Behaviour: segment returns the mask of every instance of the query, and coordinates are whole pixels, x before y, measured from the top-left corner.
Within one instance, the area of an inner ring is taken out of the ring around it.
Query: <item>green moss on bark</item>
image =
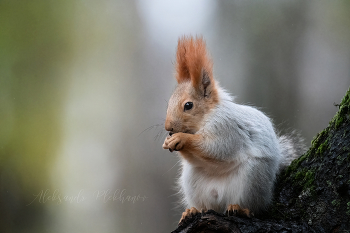
[[[350,117],[350,87],[349,89],[339,105],[339,110],[330,123],[331,125],[334,124],[336,129],[342,124],[346,121],[349,121]]]
[[[350,173],[348,172],[350,169],[350,87],[339,105],[339,109],[329,124],[327,128],[320,132],[312,141],[310,149],[298,159],[293,161],[291,165],[281,173],[278,179],[275,192],[275,198],[270,210],[268,218],[279,219],[285,221],[299,221],[307,224],[311,227],[315,226],[320,227],[328,232],[335,226],[334,219],[344,228],[350,229]]]

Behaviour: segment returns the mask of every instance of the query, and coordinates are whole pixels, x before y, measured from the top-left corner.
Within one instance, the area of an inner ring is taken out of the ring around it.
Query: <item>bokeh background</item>
[[[166,104],[176,84],[173,74],[177,38],[182,35],[203,35],[214,61],[215,76],[225,88],[235,96],[237,102],[257,106],[272,118],[279,131],[299,130],[309,145],[312,138],[325,127],[337,110],[333,103],[338,103],[350,85],[350,1],[270,1],[162,0],[35,0],[27,1],[0,0],[0,232],[55,232],[59,233],[96,232],[168,232],[176,228],[182,209],[177,208],[174,186],[179,167],[178,158],[161,147],[164,139],[163,124],[166,112]]]

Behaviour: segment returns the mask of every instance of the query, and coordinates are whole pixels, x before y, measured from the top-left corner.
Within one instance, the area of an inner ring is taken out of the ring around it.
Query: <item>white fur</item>
[[[292,161],[285,161],[285,157],[281,152],[289,150],[281,147],[289,146],[283,138],[279,139],[269,118],[260,111],[252,107],[234,103],[228,93],[218,86],[219,96],[219,103],[217,107],[210,112],[206,117],[203,126],[196,134],[202,135],[204,139],[200,146],[206,154],[215,159],[224,161],[225,162],[215,164],[206,162],[190,163],[186,160],[182,158],[182,173],[179,180],[180,190],[184,197],[183,201],[186,208],[194,207],[200,210],[201,208],[213,209],[219,212],[224,212],[229,204],[238,204],[243,208],[247,208],[256,213],[264,210],[271,201],[275,178],[280,168],[281,164],[287,165]]]

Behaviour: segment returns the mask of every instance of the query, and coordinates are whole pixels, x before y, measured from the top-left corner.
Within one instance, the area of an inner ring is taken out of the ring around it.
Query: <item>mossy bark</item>
[[[341,102],[338,106],[339,110],[332,120],[330,121],[329,126],[317,135],[312,142],[312,146],[305,154],[295,161],[284,171],[278,177],[275,190],[274,200],[268,212],[262,216],[250,219],[229,217],[210,211],[204,214],[198,215],[182,223],[174,232],[189,232],[193,233],[198,232],[350,232],[350,87],[349,89]]]

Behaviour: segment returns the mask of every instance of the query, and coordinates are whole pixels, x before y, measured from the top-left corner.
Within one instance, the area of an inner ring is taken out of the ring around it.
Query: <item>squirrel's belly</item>
[[[187,171],[184,167],[183,173],[180,179],[180,182],[184,196],[187,208],[194,207],[198,209],[212,209],[218,212],[224,212],[229,204],[241,204],[240,202],[243,198],[244,185],[241,180],[237,174],[232,174],[225,177],[206,177],[201,174],[197,174],[192,170]],[[187,174],[191,173],[190,176],[183,174]]]

